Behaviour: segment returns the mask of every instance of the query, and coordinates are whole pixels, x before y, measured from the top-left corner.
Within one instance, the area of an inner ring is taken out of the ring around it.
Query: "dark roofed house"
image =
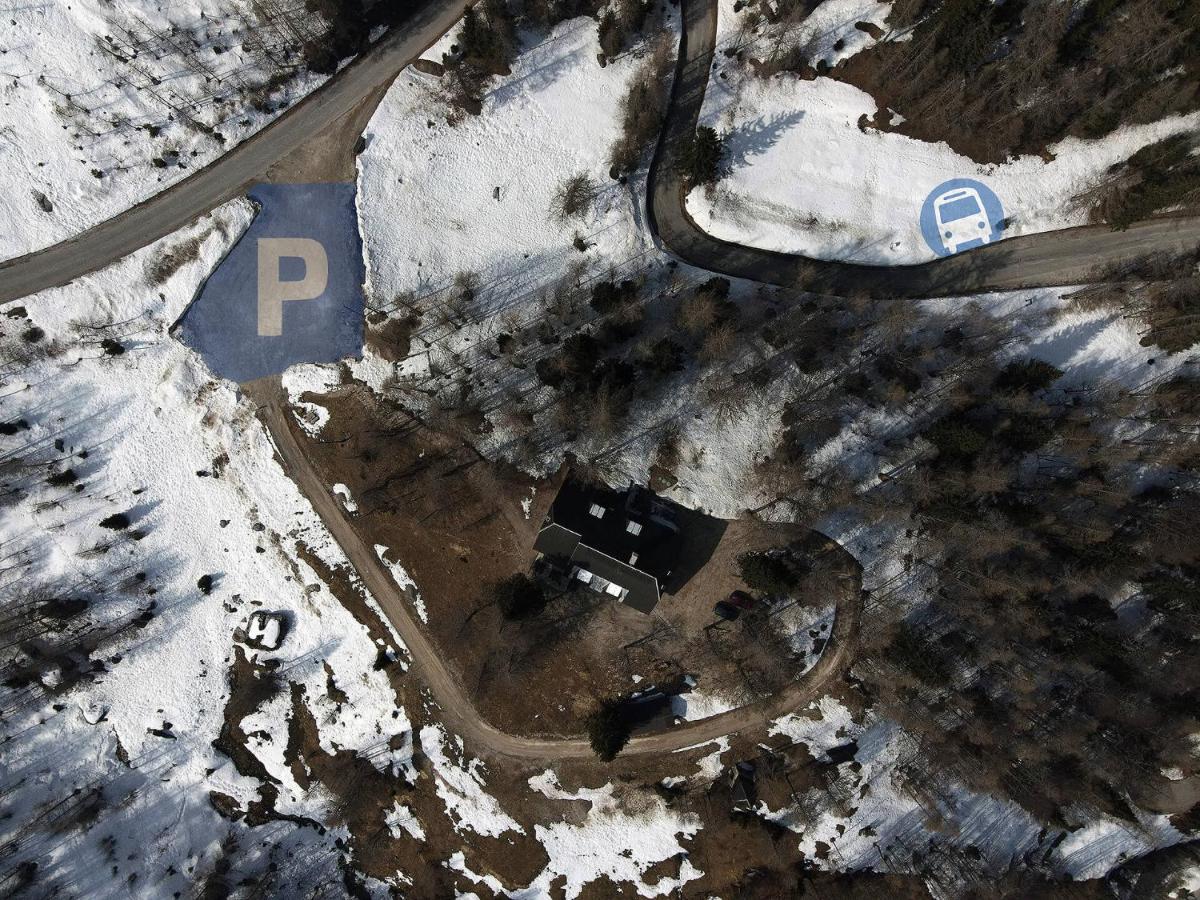
[[[673,569],[682,543],[673,504],[634,483],[621,492],[602,486],[587,485],[570,478],[562,486],[534,543],[540,556],[569,579],[608,595],[646,614],[652,611],[661,597],[661,587]]]

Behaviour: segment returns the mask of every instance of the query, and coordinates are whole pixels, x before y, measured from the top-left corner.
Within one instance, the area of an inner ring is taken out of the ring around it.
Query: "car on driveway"
[[[735,590],[729,596],[725,602],[726,602],[740,609],[747,610],[751,609],[756,605],[756,601],[754,597],[746,592],[739,590]]]
[[[714,606],[713,610],[715,615],[727,621],[735,621],[739,616],[742,610],[727,601],[718,601]]]

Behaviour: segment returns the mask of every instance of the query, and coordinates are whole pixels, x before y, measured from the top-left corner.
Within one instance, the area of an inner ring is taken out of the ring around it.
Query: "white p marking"
[[[311,300],[323,295],[328,283],[328,259],[324,247],[318,241],[307,238],[261,238],[257,240],[258,254],[257,278],[258,284],[258,336],[282,336],[282,306],[284,301]],[[280,281],[280,261],[284,258],[300,258],[305,264],[305,274],[301,280]]]

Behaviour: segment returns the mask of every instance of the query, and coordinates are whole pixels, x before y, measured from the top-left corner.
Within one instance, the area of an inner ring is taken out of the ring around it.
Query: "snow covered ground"
[[[366,131],[366,148],[359,158],[359,209],[369,273],[369,293],[382,305],[403,294],[420,296],[449,289],[458,273],[473,272],[479,277],[479,292],[493,308],[506,305],[549,284],[576,262],[593,267],[617,265],[645,254],[652,244],[643,223],[644,191],[640,182],[621,185],[608,177],[608,152],[620,129],[618,102],[641,59],[629,53],[601,68],[595,21],[584,17],[564,21],[547,36],[524,35],[528,48],[514,62],[512,75],[497,79],[484,100],[482,113],[450,126],[440,78],[408,69],[393,83]],[[585,172],[599,188],[594,210],[583,219],[565,224],[551,215],[551,200],[562,179]],[[453,39],[453,32],[423,55],[438,61]],[[571,245],[576,232],[592,246],[585,256]]]
[[[702,875],[687,857],[687,850],[679,841],[693,836],[702,827],[698,817],[671,809],[659,798],[647,793],[639,795],[636,803],[621,803],[611,783],[596,789],[583,788],[575,792],[563,791],[552,769],[529,779],[529,786],[553,800],[586,800],[590,805],[582,824],[553,823],[536,827],[537,835],[550,857],[550,862],[532,886],[536,891],[535,896],[551,896],[551,885],[559,883],[567,900],[579,897],[585,885],[605,875],[615,884],[630,883],[641,897],[674,896],[684,884]],[[651,867],[678,854],[683,857],[678,878],[664,877],[647,884],[642,874]]]
[[[4,11],[0,42],[0,169],[4,170],[5,190],[0,193],[0,259],[16,256],[62,241],[136,204],[199,168],[249,136],[326,79],[305,71],[296,51],[296,35],[285,33],[283,16],[265,21],[267,5],[245,0],[122,0],[75,0],[63,2],[12,5]],[[293,23],[302,33],[321,22],[298,3],[287,0],[269,7],[294,12]]]
[[[716,60],[705,97],[700,121],[727,135],[728,173],[712,191],[693,190],[687,200],[688,211],[700,227],[719,238],[771,250],[883,264],[915,263],[935,257],[922,237],[919,220],[924,199],[945,180],[970,177],[990,187],[1000,199],[1010,220],[1007,237],[1086,224],[1087,208],[1071,203],[1073,197],[1094,184],[1106,170],[1148,144],[1200,127],[1200,113],[1122,130],[1099,141],[1067,139],[1051,147],[1052,161],[1029,155],[998,165],[979,165],[946,146],[859,127],[860,117],[873,117],[878,110],[872,97],[855,87],[823,76],[808,81],[787,73],[764,79],[721,51],[745,46],[746,57],[765,56],[764,41],[743,32],[732,0],[721,0]],[[880,23],[888,8],[883,4],[826,0],[811,14],[814,20],[841,24],[827,35],[847,35],[848,43],[839,58],[870,43],[854,26],[855,15],[869,11],[842,8],[873,6],[874,20]],[[812,59],[830,58],[817,45]]]
[[[380,648],[293,549],[299,541],[330,567],[346,563],[309,506],[275,462],[272,445],[233,386],[212,379],[197,356],[166,335],[199,281],[249,221],[250,205],[236,201],[170,238],[75,284],[30,297],[3,321],[5,356],[0,421],[25,423],[0,443],[6,494],[0,513],[0,543],[7,557],[0,587],[8,602],[48,595],[87,600],[92,637],[112,631],[108,640],[81,644],[82,664],[99,673],[77,684],[66,655],[75,634],[70,618],[51,628],[53,652],[32,664],[39,674],[25,689],[6,691],[3,841],[16,840],[12,864],[35,861],[37,890],[48,894],[55,883],[95,897],[115,894],[118,884],[135,896],[168,896],[216,874],[232,840],[241,844],[235,871],[249,876],[281,862],[281,886],[313,875],[285,858],[300,843],[313,869],[333,862],[335,835],[273,822],[251,839],[243,827],[219,815],[208,797],[215,791],[243,807],[257,800],[261,786],[215,748],[229,694],[226,673],[234,653],[287,672],[288,681],[301,685],[326,742],[373,757],[379,767],[407,764],[378,751],[409,728],[385,675],[372,667]],[[285,691],[241,722],[252,750],[278,784],[278,812],[323,819],[327,804],[319,791],[302,792],[284,758],[291,700]],[[278,651],[249,651],[237,639],[255,609],[280,613],[288,623]],[[194,237],[200,239],[200,256],[154,289],[145,282],[153,260],[165,247]],[[61,808],[76,789],[97,793],[105,828],[78,827]],[[46,334],[34,345],[21,336],[35,326]],[[118,356],[104,350],[102,339],[125,348]]]

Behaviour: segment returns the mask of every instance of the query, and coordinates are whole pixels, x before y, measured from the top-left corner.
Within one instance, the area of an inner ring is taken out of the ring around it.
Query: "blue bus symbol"
[[[953,179],[940,185],[929,194],[922,207],[920,225],[925,242],[936,255],[944,257],[991,243],[1001,238],[1004,225],[1004,211],[1000,200],[990,188],[980,182],[969,179]]]

